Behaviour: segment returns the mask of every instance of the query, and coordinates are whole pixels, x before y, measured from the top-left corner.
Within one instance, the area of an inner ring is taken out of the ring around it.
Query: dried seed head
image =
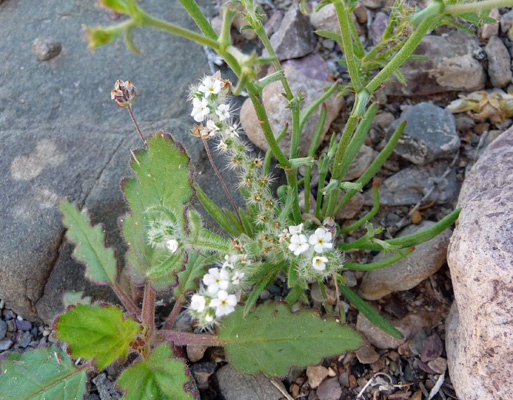
[[[115,101],[118,106],[122,107],[126,107],[130,105],[133,101],[135,99],[136,95],[135,87],[130,80],[123,82],[122,80],[118,79],[115,84],[114,88],[111,92],[111,99]]]

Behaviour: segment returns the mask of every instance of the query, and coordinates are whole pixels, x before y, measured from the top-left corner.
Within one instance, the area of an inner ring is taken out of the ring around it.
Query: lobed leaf
[[[178,257],[170,257],[169,251],[163,246],[153,246],[148,242],[147,231],[151,218],[155,218],[155,212],[163,216],[173,215],[173,219],[182,231],[186,231],[185,210],[191,199],[194,192],[191,183],[191,173],[189,167],[189,158],[180,144],[175,142],[170,136],[159,131],[148,138],[148,149],[141,149],[135,152],[131,161],[131,166],[137,177],[123,180],[122,187],[131,210],[130,214],[124,217],[122,222],[123,234],[129,246],[129,250],[127,254],[127,263],[129,274],[136,284],[140,285],[149,280],[156,291],[163,291],[168,289],[176,283],[176,274],[183,266],[183,252],[175,253]]]
[[[142,326],[131,318],[124,318],[122,311],[117,307],[106,304],[96,304],[92,306],[77,304],[58,317],[54,325],[56,332],[55,336],[60,340],[68,343],[71,354],[75,357],[81,357],[85,359],[94,359],[93,363],[100,370],[112,363],[115,359],[124,360],[129,350],[130,344],[134,338],[141,330]]]
[[[112,285],[116,283],[118,275],[118,268],[117,261],[114,250],[105,246],[105,233],[102,225],[92,226],[89,216],[85,210],[80,211],[78,207],[67,199],[64,199],[59,202],[59,209],[64,216],[63,223],[67,229],[66,235],[69,241],[76,245],[72,253],[76,259],[86,265],[85,276],[96,284],[103,285]]]
[[[124,371],[116,383],[122,389],[127,393],[122,399],[129,400],[141,400],[145,399],[160,400],[190,400],[194,397],[184,391],[184,386],[189,380],[185,372],[186,365],[181,361],[173,357],[173,352],[168,343],[163,343],[153,351],[147,360],[134,364]]]
[[[10,353],[0,362],[0,378],[1,398],[5,400],[73,400],[82,399],[86,393],[86,383],[87,379],[86,370],[76,368],[69,356],[57,348],[50,347],[28,351],[22,354]]]
[[[291,313],[286,305],[277,303],[269,303],[259,307],[243,319],[243,308],[239,307],[223,320],[223,325],[219,329],[218,338],[223,341],[228,361],[240,372],[253,374],[261,371],[270,376],[285,376],[292,366],[302,367],[318,363],[325,357],[339,354],[358,348],[362,342],[362,335],[346,325],[340,325],[336,320],[321,318],[318,313],[312,310],[303,310],[296,313]]]

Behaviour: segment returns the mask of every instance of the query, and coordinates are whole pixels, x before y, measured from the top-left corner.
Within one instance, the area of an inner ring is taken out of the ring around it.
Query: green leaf
[[[243,319],[243,311],[241,307],[224,319],[219,331],[218,338],[223,341],[228,361],[240,372],[253,374],[261,371],[270,376],[283,376],[287,374],[291,366],[303,367],[319,363],[324,357],[336,355],[358,348],[362,342],[362,335],[346,325],[341,325],[333,319],[320,318],[318,313],[312,310],[303,310],[296,313],[291,313],[285,304],[269,303],[259,307]]]
[[[76,245],[73,254],[76,259],[86,265],[85,276],[98,285],[113,285],[117,281],[118,273],[117,261],[114,250],[105,247],[105,233],[102,225],[92,226],[89,217],[85,211],[80,211],[75,204],[66,199],[59,201],[59,209],[64,216],[63,223],[67,229],[66,235],[69,241]]]
[[[56,320],[55,326],[57,339],[68,343],[72,356],[88,359],[94,359],[93,363],[100,370],[113,362],[116,358],[121,361],[125,359],[128,352],[130,343],[141,330],[142,326],[131,318],[124,318],[122,312],[119,308],[106,304],[90,306],[79,304],[69,309]]]
[[[341,291],[347,299],[375,325],[386,333],[396,338],[401,338],[403,337],[402,333],[398,330],[372,307],[349,288],[343,284],[339,282],[338,286]]]
[[[2,373],[0,377],[1,398],[5,400],[73,400],[82,399],[86,393],[86,384],[87,378],[86,369],[76,369],[70,357],[59,349],[51,347],[28,351],[22,354],[10,353],[0,362],[0,369]]]
[[[124,217],[122,224],[124,236],[129,246],[127,257],[128,272],[136,284],[141,285],[149,280],[156,291],[163,291],[168,289],[176,283],[176,274],[183,266],[183,252],[179,251],[174,255],[181,257],[170,257],[170,251],[164,246],[151,244],[148,235],[150,224],[161,218],[169,220],[169,215],[173,215],[172,222],[180,232],[185,232],[185,209],[188,205],[193,194],[189,164],[189,158],[180,144],[175,142],[170,136],[159,131],[148,138],[148,149],[141,149],[135,152],[131,161],[131,166],[137,177],[123,180],[122,187],[131,210],[130,214]]]
[[[186,295],[188,292],[192,292],[198,289],[197,281],[204,275],[206,266],[214,263],[219,257],[216,255],[208,257],[204,257],[196,252],[191,251],[188,255],[188,261],[185,270],[178,274],[178,279],[179,285],[174,290],[174,297],[180,301],[183,302],[187,301]]]
[[[194,186],[196,193],[196,195],[201,204],[211,217],[224,229],[231,235],[237,238],[238,234],[237,231],[232,227],[228,219],[217,205],[205,194],[197,183],[195,183]]]
[[[115,384],[126,392],[123,400],[143,400],[147,399],[158,400],[187,400],[194,399],[192,395],[185,392],[184,386],[189,380],[185,372],[186,365],[181,361],[173,357],[173,352],[168,343],[163,343],[153,351],[147,360],[135,364],[126,369]]]

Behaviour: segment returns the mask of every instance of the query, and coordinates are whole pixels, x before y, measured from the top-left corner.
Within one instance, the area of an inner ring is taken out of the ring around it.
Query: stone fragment
[[[359,0],[359,4],[371,9],[377,9],[383,7],[385,3],[385,0]]]
[[[376,351],[372,345],[367,344],[362,346],[356,351],[356,356],[361,363],[364,364],[371,364],[377,361],[379,361],[378,360],[380,356]]]
[[[372,148],[366,145],[362,145],[359,151],[351,163],[346,173],[343,178],[343,181],[350,181],[359,178],[365,171],[370,165],[374,159],[374,152]]]
[[[20,336],[16,345],[17,347],[25,349],[23,348],[25,348],[29,345],[32,340],[32,336],[30,332],[26,331],[22,334],[21,338]]]
[[[494,24],[483,24],[481,31],[481,33],[480,38],[484,41],[490,38],[499,34],[499,22],[498,24],[499,16],[499,11],[497,8],[493,8],[490,12],[488,16],[491,18],[495,19],[497,22]]]
[[[442,108],[429,103],[420,103],[406,110],[390,127],[387,132],[387,140],[390,138],[397,127],[403,121],[408,121],[405,129],[394,151],[397,154],[417,165],[422,165],[442,157],[452,154],[459,149],[460,144],[460,140],[456,130],[454,116],[448,111]]]
[[[9,349],[12,345],[13,343],[11,339],[6,337],[2,338],[4,339],[0,339],[0,351],[5,351]]]
[[[7,330],[7,325],[5,321],[1,320],[0,321],[0,340],[4,338],[6,336]]]
[[[319,11],[315,11],[311,13],[310,18],[310,22],[313,27],[317,30],[324,30],[329,31],[335,33],[340,33],[339,22],[336,13],[334,4],[330,3],[321,8]]]
[[[328,400],[339,400],[342,394],[342,390],[337,378],[330,378],[325,380],[321,383],[316,391],[316,393],[319,399]]]
[[[513,398],[513,369],[509,368],[513,355],[513,331],[511,325],[513,318],[513,243],[511,239],[513,235],[513,174],[513,129],[511,128],[490,144],[466,177],[458,202],[462,210],[448,250],[448,263],[450,267],[455,299],[446,323],[446,347],[451,380],[460,400],[489,400]]]
[[[438,374],[442,374],[446,372],[447,366],[447,361],[445,358],[441,357],[437,357],[437,358],[427,363],[428,367]]]
[[[342,207],[340,211],[336,214],[336,218],[340,220],[345,220],[353,218],[360,210],[364,204],[364,196],[360,193],[357,192],[348,202],[347,204]],[[338,201],[340,201],[344,198],[344,193],[339,193]]]
[[[439,336],[436,333],[428,337],[427,337],[423,344],[423,349],[420,355],[421,360],[426,363],[435,359],[442,355],[443,350],[444,346]]]
[[[186,349],[188,358],[191,362],[196,362],[200,360],[204,356],[206,349],[207,351],[208,346],[196,345],[189,344],[191,345],[187,345]]]
[[[442,233],[429,241],[416,246],[416,250],[406,258],[399,261],[389,266],[376,270],[366,272],[362,280],[360,287],[360,294],[364,299],[371,300],[377,300],[392,292],[408,290],[416,286],[422,281],[437,271],[445,262],[447,249],[451,235],[451,230],[447,229]],[[423,221],[417,225],[411,225],[402,230],[397,238],[419,232],[435,225],[435,222],[429,221]],[[381,253],[372,261],[380,261],[391,256]]]
[[[396,349],[407,340],[415,336],[420,329],[424,329],[429,330],[436,322],[438,316],[432,313],[421,312],[417,314],[410,314],[399,320],[388,321],[403,334],[403,338],[399,339],[391,336],[384,332],[367,319],[362,313],[359,313],[357,319],[356,329],[364,333],[370,343],[379,349]]]
[[[275,400],[282,397],[281,393],[264,374],[260,373],[256,375],[247,375],[241,374],[234,369],[231,365],[227,364],[218,370],[215,374],[220,394],[226,400]]]
[[[278,30],[271,36],[270,41],[276,53],[279,60],[283,60],[301,57],[313,52],[316,40],[308,17],[301,13],[299,6],[295,4],[285,14]],[[263,55],[268,54],[264,50]]]
[[[365,7],[361,4],[359,4],[354,8],[353,12],[359,24],[365,25],[367,23],[368,19],[367,11]]]
[[[62,44],[58,41],[52,39],[44,38],[36,38],[32,45],[32,53],[41,61],[46,61],[51,59],[59,55],[62,50]]]
[[[289,110],[285,108],[288,102],[282,95],[283,89],[281,82],[274,82],[263,88],[263,99],[271,127],[275,135],[279,134],[285,123],[290,123],[288,132],[278,145],[287,156],[290,150],[292,118]],[[327,82],[307,78],[304,74],[290,66],[285,66],[285,74],[288,78],[291,89],[293,93],[301,91],[304,96],[304,100],[301,105],[301,110],[313,102],[316,98],[323,94],[323,88],[327,86]],[[268,145],[251,102],[248,98],[243,104],[240,114],[241,124],[249,139],[258,147],[263,150],[267,150]],[[320,116],[320,107],[311,116],[305,124],[299,143],[299,156],[306,156]],[[326,120],[320,141],[321,143],[331,123],[337,116],[343,105],[343,99],[337,99],[333,95],[326,101],[327,109]]]
[[[112,381],[110,381],[105,373],[101,373],[92,380],[98,390],[99,394],[101,400],[117,400],[122,398],[122,392],[118,391]]]
[[[308,379],[308,383],[312,389],[313,389],[317,388],[320,384],[328,375],[328,369],[324,367],[321,365],[317,366],[308,366],[306,372]]]
[[[205,391],[209,386],[209,380],[212,375],[216,370],[216,361],[204,361],[202,362],[197,362],[193,363],[190,367],[190,371],[198,388]]]
[[[500,38],[496,36],[492,36],[489,40],[485,48],[488,59],[488,75],[493,86],[497,88],[502,88],[510,84],[512,79],[511,62],[511,58],[508,50]]]
[[[504,14],[500,17],[500,27],[501,33],[507,35],[510,31],[513,25],[513,10],[510,10],[510,11]]]
[[[390,126],[394,121],[395,119],[394,115],[390,112],[388,112],[384,111],[386,112],[381,112],[376,115],[373,121],[377,126],[384,130],[385,130],[390,127]]]
[[[406,86],[395,80],[387,83],[385,90],[387,94],[396,96],[427,95],[450,91],[471,91],[483,89],[486,82],[486,75],[480,62],[473,58],[472,54],[475,48],[479,48],[479,42],[466,33],[455,30],[444,37],[433,35],[425,36],[413,54],[426,56],[429,60],[419,61],[409,61],[404,63],[401,69],[407,81]]]
[[[476,124],[475,120],[470,116],[468,114],[460,113],[455,115],[455,122],[456,130],[459,131],[466,131],[472,129]]]
[[[436,161],[425,166],[414,166],[406,168],[386,179],[379,188],[380,204],[389,206],[410,205],[414,205],[423,198],[425,194],[430,193],[425,200],[426,203],[435,202],[438,204],[445,204],[454,202],[458,196],[460,184],[459,185],[454,168],[450,167],[448,162],[442,161]],[[365,205],[371,206],[373,203],[372,196],[372,192],[370,189],[364,193]],[[449,167],[449,172],[445,177],[443,175]]]

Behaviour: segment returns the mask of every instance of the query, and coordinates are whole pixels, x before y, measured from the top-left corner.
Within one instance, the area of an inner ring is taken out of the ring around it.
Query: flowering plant
[[[105,246],[105,234],[101,226],[92,226],[87,213],[65,199],[60,202],[69,241],[75,243],[74,257],[86,265],[85,276],[92,281],[112,288],[126,310],[107,304],[95,304],[78,294],[68,294],[65,299],[68,309],[54,322],[55,336],[68,344],[69,353],[80,360],[74,364],[69,356],[57,349],[40,349],[20,355],[12,353],[2,361],[0,384],[6,399],[53,398],[76,399],[85,397],[87,370],[101,370],[116,360],[124,361],[129,353],[137,354],[116,382],[125,393],[125,399],[188,399],[197,396],[179,346],[187,345],[224,346],[227,360],[241,372],[285,376],[291,367],[317,364],[322,358],[360,347],[363,337],[345,323],[344,307],[324,305],[330,319],[306,308],[292,314],[291,306],[308,302],[307,291],[315,281],[325,293],[326,285],[334,285],[337,303],[341,294],[381,329],[397,338],[402,335],[346,285],[342,272],[350,269],[366,271],[388,266],[412,252],[415,245],[429,240],[456,221],[458,209],[428,230],[388,241],[376,237],[382,230],[369,222],[379,209],[378,185],[372,184],[374,205],[368,214],[345,228],[335,218],[337,212],[370,181],[392,152],[406,124],[400,124],[381,153],[356,182],[343,182],[343,177],[362,144],[379,106],[372,104],[372,94],[409,58],[425,33],[459,15],[472,22],[489,20],[473,13],[502,5],[511,5],[511,1],[492,0],[473,3],[435,0],[425,9],[406,17],[406,8],[397,0],[382,42],[365,53],[350,16],[356,0],[333,0],[340,26],[340,34],[317,32],[337,41],[343,48],[351,82],[337,82],[309,106],[302,109],[302,93],[293,93],[264,29],[258,5],[251,0],[241,0],[245,18],[266,48],[269,58],[243,54],[231,44],[230,27],[236,12],[228,7],[223,8],[223,25],[219,37],[194,0],[179,0],[200,28],[201,33],[193,32],[144,13],[135,0],[100,0],[101,5],[131,18],[109,28],[87,28],[91,49],[113,41],[123,33],[128,48],[138,51],[130,36],[134,28],[146,26],[164,30],[211,48],[223,58],[239,79],[235,87],[219,74],[207,76],[190,89],[192,134],[202,141],[215,171],[208,144],[212,139],[240,180],[238,187],[247,205],[239,209],[231,199],[230,191],[218,175],[234,210],[224,212],[210,200],[195,181],[186,152],[170,135],[158,131],[146,138],[137,125],[130,105],[137,94],[131,81],[117,81],[111,99],[129,111],[144,147],[131,153],[131,164],[136,176],[121,183],[131,211],[121,221],[123,234],[129,246],[126,256],[126,272],[135,286],[145,287],[142,305],[119,282],[120,273],[115,251]],[[332,139],[327,153],[314,160],[326,114],[323,102],[336,91],[355,94],[354,106],[339,141]],[[246,90],[270,149],[264,159],[251,157],[228,96]],[[286,156],[278,144],[289,128],[285,123],[280,134],[272,130],[262,98],[263,87],[279,80],[292,115],[290,156]],[[321,116],[307,157],[298,158],[298,144],[306,119],[320,106]],[[314,214],[300,212],[298,186],[303,184],[308,205],[313,163],[318,165],[319,182]],[[345,259],[344,252],[351,249],[376,250],[394,253],[387,260],[361,265]],[[259,296],[279,275],[286,278],[288,294],[283,302],[258,303]],[[163,325],[155,326],[156,294],[170,295],[175,305]],[[274,177],[269,166],[273,155],[286,175],[287,185],[279,188],[277,199],[270,188]],[[204,228],[203,218],[190,203],[194,195],[224,232],[220,233]],[[183,309],[194,318],[195,333],[174,330],[176,319]],[[368,233],[352,243],[343,243],[344,235],[364,225]],[[271,62],[276,72],[260,80],[256,79],[258,65]],[[307,170],[303,180],[299,182],[297,172],[302,165]],[[384,65],[376,75],[371,71]]]

